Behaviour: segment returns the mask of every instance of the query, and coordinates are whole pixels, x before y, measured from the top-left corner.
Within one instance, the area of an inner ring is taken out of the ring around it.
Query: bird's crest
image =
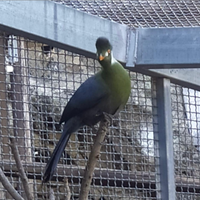
[[[112,46],[107,38],[103,37],[99,37],[96,42],[96,48],[99,50],[106,50],[110,49],[110,52],[112,50]]]

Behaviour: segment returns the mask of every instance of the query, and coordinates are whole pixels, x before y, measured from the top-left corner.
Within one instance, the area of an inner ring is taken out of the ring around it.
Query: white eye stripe
[[[107,57],[109,54],[110,53],[106,51],[104,56],[103,55],[101,52],[99,55],[97,51],[96,53],[97,56],[100,56]]]

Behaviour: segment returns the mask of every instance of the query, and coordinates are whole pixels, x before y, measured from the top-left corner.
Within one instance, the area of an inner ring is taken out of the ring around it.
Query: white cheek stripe
[[[115,58],[114,59],[112,52],[111,54],[111,65],[117,62]]]

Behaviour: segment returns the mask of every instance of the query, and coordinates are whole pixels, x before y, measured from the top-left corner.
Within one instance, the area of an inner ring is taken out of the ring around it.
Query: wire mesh
[[[17,191],[23,195],[23,188],[8,144],[10,136],[14,136],[17,140],[18,147],[33,191],[35,195],[35,199],[49,199],[49,187],[53,189],[56,199],[66,199],[67,192],[63,180],[64,176],[68,178],[72,197],[71,199],[77,199],[79,195],[82,176],[91,148],[95,134],[89,127],[84,127],[75,134],[72,135],[59,163],[55,176],[48,186],[41,187],[41,183],[44,167],[52,152],[60,136],[62,128],[58,124],[64,107],[74,92],[80,85],[84,81],[98,71],[100,67],[97,61],[74,53],[53,47],[20,37],[11,35],[4,34],[0,37],[1,43],[0,64],[2,69],[1,72],[1,85],[0,89],[1,95],[0,121],[2,125],[1,132],[1,160],[3,169],[7,176],[16,187]],[[154,158],[152,110],[151,93],[151,78],[138,73],[130,73],[131,78],[132,90],[128,103],[123,111],[113,119],[108,133],[106,137],[102,148],[100,157],[96,167],[90,193],[89,199],[156,199],[156,188]],[[1,187],[3,198],[12,199],[5,190]]]
[[[103,18],[105,18],[120,23],[125,24],[131,27],[183,27],[200,26],[200,2],[195,0],[97,0],[99,1],[93,0],[52,0],[74,8]]]
[[[172,93],[173,125],[174,147],[175,171],[176,179],[177,195],[177,199],[199,199],[200,187],[199,159],[200,154],[199,153],[199,113],[200,99],[199,92],[188,88],[184,88],[178,85],[172,85],[171,89]]]

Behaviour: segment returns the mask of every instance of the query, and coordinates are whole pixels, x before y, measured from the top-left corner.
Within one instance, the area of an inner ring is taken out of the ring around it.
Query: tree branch
[[[7,178],[4,174],[1,168],[0,169],[0,180],[2,184],[4,187],[12,197],[16,200],[24,200],[15,189],[11,184]]]
[[[68,180],[66,177],[64,180],[66,191],[66,200],[70,200],[71,198],[71,192],[69,186]]]
[[[55,200],[55,197],[54,192],[52,188],[50,188],[49,191],[49,200]]]
[[[10,137],[11,144],[9,144],[12,150],[13,155],[16,163],[17,168],[19,172],[19,174],[21,178],[25,193],[28,200],[32,200],[34,199],[32,193],[30,191],[28,180],[27,176],[26,176],[24,168],[21,162],[21,161],[18,149],[14,138],[12,137]]]
[[[110,117],[105,114],[104,113],[104,118],[100,123],[100,124],[96,137],[95,141],[90,154],[85,171],[81,186],[81,191],[79,196],[79,200],[87,200],[91,183],[94,170],[96,163],[99,158],[100,150],[101,150],[102,142],[103,142],[108,129],[110,118]]]

